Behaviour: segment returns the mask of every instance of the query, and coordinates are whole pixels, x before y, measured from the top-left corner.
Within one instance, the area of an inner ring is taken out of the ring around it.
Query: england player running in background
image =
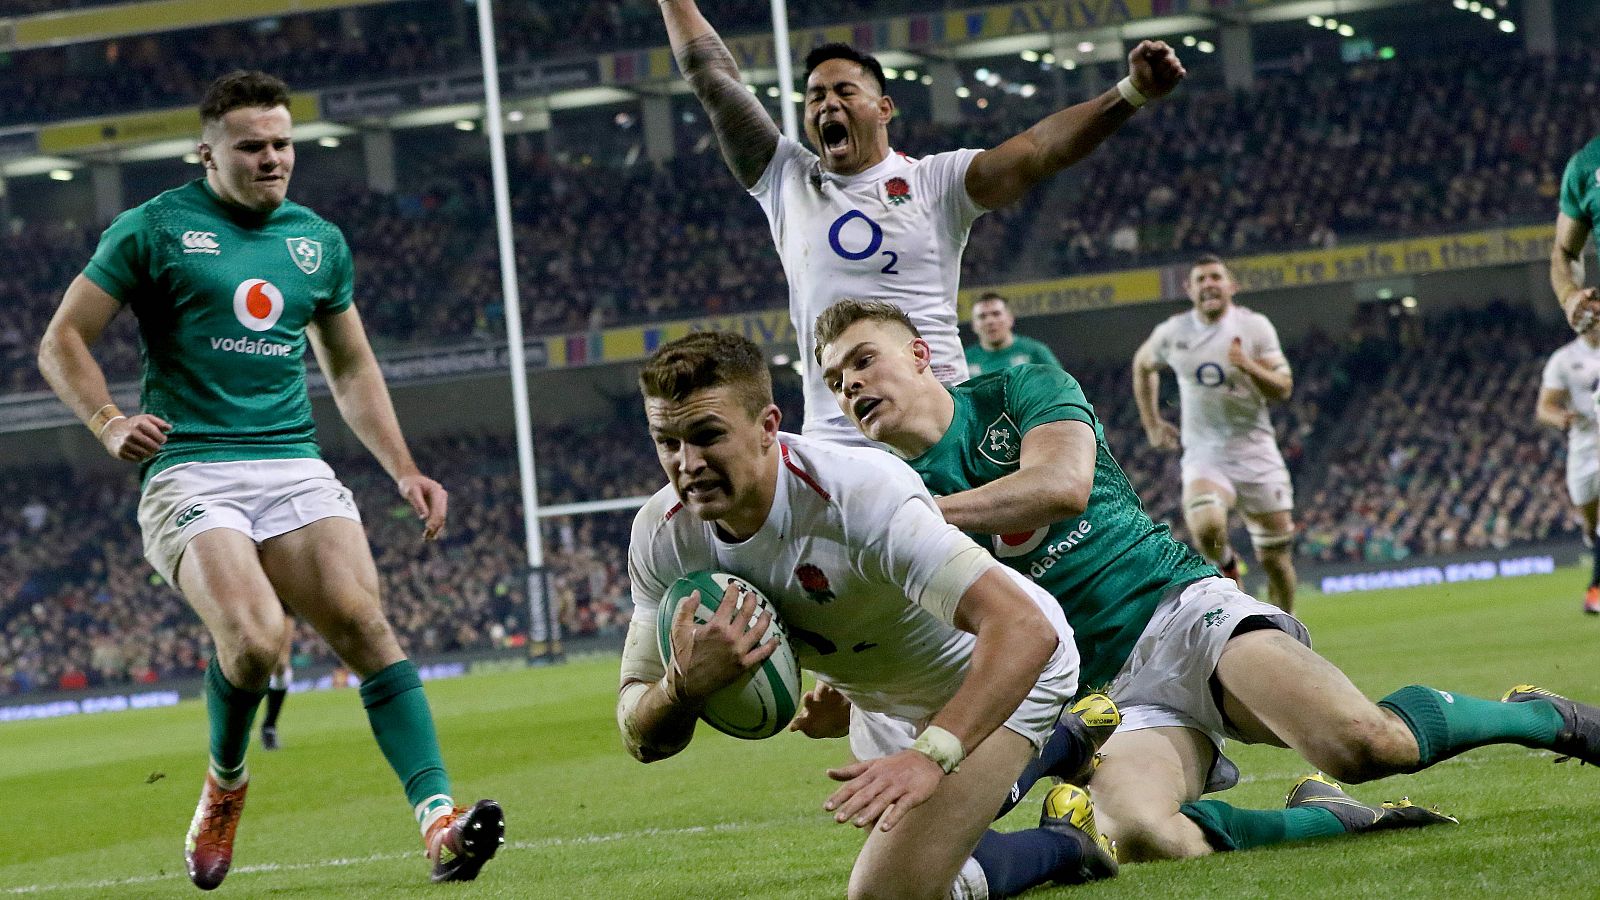
[[[961,256],[972,224],[983,212],[1012,204],[1046,179],[1088,155],[1146,102],[1174,91],[1186,72],[1172,49],[1160,41],[1143,41],[1130,52],[1130,74],[1101,96],[1059,111],[990,150],[955,150],[914,161],[891,150],[887,127],[895,112],[879,62],[841,43],[815,48],[806,59],[804,130],[815,152],[782,136],[760,101],[749,92],[728,49],[691,0],[662,0],[660,6],[677,64],[707,112],[729,169],[765,210],[789,284],[790,316],[797,334],[805,393],[805,434],[839,442],[862,445],[865,439],[837,412],[809,353],[814,317],[843,295],[884,299],[904,308],[934,348],[937,377],[950,384],[968,377],[958,332],[956,301]]]
[[[438,881],[472,879],[502,841],[503,819],[495,801],[481,800],[468,811],[455,808],[422,684],[382,612],[375,565],[351,494],[319,456],[302,358],[309,339],[341,414],[425,523],[424,538],[435,538],[446,520],[447,492],[413,462],[353,301],[353,260],[340,230],[285,195],[295,162],[288,89],[280,79],[258,72],[233,72],[214,81],[201,104],[203,178],[161,194],[113,221],[83,273],[72,281],[41,343],[39,365],[54,390],[116,459],[140,463],[143,485],[138,512],[146,557],[161,576],[179,589],[206,626],[217,650],[204,676],[211,757],[184,853],[188,875],[203,890],[217,887],[228,872],[249,778],[244,759],[251,726],[284,642],[284,605],[313,626],[361,681],[360,696],[379,747],[401,781]],[[144,362],[139,413],[125,414],[115,405],[89,348],[125,305],[138,318]]]
[[[1185,523],[1205,558],[1237,582],[1240,562],[1228,539],[1228,515],[1236,507],[1243,515],[1253,546],[1269,580],[1269,600],[1286,611],[1292,611],[1296,577],[1292,556],[1294,536],[1292,483],[1278,446],[1267,404],[1286,401],[1292,393],[1292,374],[1273,327],[1266,317],[1232,302],[1239,286],[1222,259],[1206,255],[1193,264],[1185,287],[1194,308],[1163,321],[1137,351],[1133,364],[1134,395],[1146,436],[1155,448],[1181,449]],[[1171,368],[1179,385],[1182,432],[1161,416],[1159,404],[1160,369]]]
[[[1553,353],[1544,369],[1536,409],[1537,420],[1560,429],[1567,434],[1566,478],[1569,495],[1583,522],[1585,544],[1590,547],[1593,555],[1591,577],[1584,599],[1584,613],[1600,615],[1600,548],[1596,542],[1597,501],[1600,497],[1600,443],[1597,439],[1595,394],[1600,382],[1600,329],[1592,327]]]
[[[1060,369],[1062,365],[1047,345],[1037,340],[1014,333],[1015,319],[1005,298],[998,293],[990,291],[983,294],[973,305],[971,315],[971,326],[978,338],[978,343],[965,347],[965,356],[971,377],[994,372],[1017,365],[1030,364],[1048,365]]]

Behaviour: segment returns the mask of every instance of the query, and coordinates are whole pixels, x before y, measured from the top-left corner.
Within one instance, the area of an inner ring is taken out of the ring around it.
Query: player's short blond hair
[[[914,337],[921,337],[920,332],[905,312],[900,307],[885,301],[846,298],[833,303],[816,319],[814,330],[814,358],[820,366],[824,347],[833,342],[847,329],[862,320],[898,323]]]
[[[752,418],[759,417],[763,410],[774,403],[771,378],[761,348],[748,338],[729,332],[708,331],[694,333],[668,343],[657,350],[646,363],[638,378],[643,397],[682,402],[695,392],[727,386]]]

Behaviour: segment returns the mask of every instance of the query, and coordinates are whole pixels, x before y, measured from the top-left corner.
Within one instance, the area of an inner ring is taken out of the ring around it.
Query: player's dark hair
[[[1228,273],[1231,280],[1233,277],[1233,273],[1224,260],[1219,256],[1215,254],[1203,254],[1195,259],[1191,264],[1189,271],[1191,275],[1195,269],[1209,265],[1221,265]]]
[[[220,120],[227,113],[239,108],[273,108],[278,106],[289,107],[291,99],[288,87],[281,79],[261,71],[236,70],[219,77],[209,86],[200,104],[200,113],[203,126]]]
[[[1005,297],[994,291],[986,291],[978,297],[977,302],[998,302],[1009,308],[1009,304]]]
[[[761,348],[749,339],[731,332],[707,331],[696,332],[668,343],[657,350],[646,363],[638,378],[643,397],[681,402],[698,391],[726,386],[730,388],[753,418],[774,402],[771,378]]]
[[[874,56],[860,52],[848,44],[835,42],[821,45],[811,50],[805,58],[805,78],[809,78],[812,71],[823,63],[835,59],[844,59],[855,63],[871,74],[876,81],[881,94],[887,94],[887,81],[882,65]]]
[[[905,312],[900,307],[888,302],[876,300],[847,299],[837,301],[826,309],[816,320],[814,356],[819,365],[822,361],[823,347],[832,343],[848,328],[862,320],[897,323],[915,337],[921,337],[920,332]]]

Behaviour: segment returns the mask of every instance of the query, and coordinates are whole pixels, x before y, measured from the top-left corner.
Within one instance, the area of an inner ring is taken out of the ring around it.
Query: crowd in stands
[[[1288,349],[1297,376],[1294,399],[1273,412],[1280,443],[1296,480],[1301,559],[1318,562],[1389,562],[1421,555],[1504,548],[1517,543],[1579,536],[1564,490],[1564,437],[1534,424],[1532,412],[1542,360],[1565,339],[1559,326],[1537,323],[1528,311],[1498,305],[1394,328],[1382,320],[1349,336],[1310,335]],[[211,651],[208,636],[179,596],[143,563],[134,514],[138,488],[132,472],[88,476],[63,469],[35,469],[7,474],[16,502],[0,508],[0,695],[112,684],[147,683],[199,674]],[[359,454],[331,460],[358,499],[382,577],[386,608],[407,649],[418,656],[522,646],[530,634],[514,444],[505,436],[474,435],[418,441],[415,450],[423,469],[442,473],[451,494],[451,519],[440,542],[424,545],[415,516],[369,457]],[[632,511],[546,518],[543,533],[551,599],[565,636],[619,635],[629,614],[626,550]],[[660,487],[661,475],[637,411],[630,404],[599,424],[540,428],[535,441],[543,505],[646,495]],[[1060,347],[1105,425],[1109,444],[1154,518],[1183,534],[1177,455],[1149,448],[1134,410],[1126,363],[1073,365],[1071,347]],[[293,643],[298,665],[334,662],[321,640],[302,624]],[[798,386],[787,375],[777,381],[786,423],[798,423]],[[1169,383],[1162,394],[1175,420],[1176,393]]]
[[[1600,85],[1600,54],[1584,52],[1549,60],[1516,55],[1467,61],[1391,62],[1267,78],[1254,94],[1198,89],[1149,108],[1071,174],[1070,191],[1036,191],[1022,203],[978,220],[964,260],[965,283],[1003,283],[1026,261],[1049,260],[1043,271],[1064,273],[1184,258],[1202,250],[1233,254],[1550,218],[1561,168],[1581,136],[1600,131],[1600,107],[1582,99]],[[602,165],[573,156],[552,157],[526,136],[513,146],[514,207],[526,326],[530,333],[549,333],[698,315],[781,308],[787,292],[763,215],[724,168],[701,120],[698,148],[664,164]],[[409,168],[399,193],[386,197],[358,187],[301,197],[344,227],[355,251],[363,298],[382,297],[362,305],[376,343],[497,340],[504,330],[486,164],[478,157],[445,157]],[[0,241],[19,265],[0,276],[0,390],[40,389],[31,350],[64,286],[88,255],[94,234],[41,225]],[[945,126],[903,117],[891,126],[894,146],[915,156],[959,146],[987,146],[1033,122],[1048,106],[996,91],[994,105],[967,122]],[[137,354],[126,326],[105,345],[114,377],[132,377]]]

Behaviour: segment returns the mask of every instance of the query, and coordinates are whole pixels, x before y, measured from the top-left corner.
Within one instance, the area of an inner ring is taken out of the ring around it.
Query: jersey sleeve
[[[1092,406],[1075,378],[1061,369],[1037,364],[1028,364],[1008,369],[1005,404],[1006,411],[1023,435],[1034,427],[1058,421],[1080,421],[1095,429],[1096,419]]]
[[[748,191],[759,203],[772,226],[775,237],[783,215],[782,200],[782,188],[787,179],[791,178],[816,161],[816,157],[800,143],[780,134],[774,154],[767,167],[755,184]]]
[[[1246,334],[1245,351],[1253,358],[1264,360],[1271,367],[1281,369],[1289,369],[1288,362],[1282,351],[1280,340],[1275,328],[1265,316],[1256,314],[1251,317],[1249,328]]]
[[[1550,357],[1543,368],[1541,379],[1541,388],[1549,390],[1563,390],[1567,389],[1560,376],[1560,366],[1561,358],[1559,352]]]
[[[1559,195],[1559,207],[1561,212],[1571,218],[1592,224],[1593,218],[1583,205],[1588,179],[1596,176],[1579,165],[1580,154],[1573,156],[1568,162],[1563,174]]]
[[[128,303],[145,287],[151,284],[152,238],[142,206],[121,213],[103,233],[96,249],[84,271],[86,277],[119,302]]]
[[[965,186],[966,175],[973,159],[982,151],[973,149],[963,149],[933,154],[918,162],[922,183],[931,190],[947,222],[955,233],[965,234],[979,216],[988,211],[971,198]]]
[[[847,544],[861,548],[858,559],[860,571],[866,579],[898,586],[910,602],[928,607],[928,591],[947,562],[958,554],[976,545],[968,536],[944,521],[933,499],[913,470],[896,459],[890,459],[882,470],[874,470],[861,487],[846,494],[845,521]],[[905,471],[891,471],[891,465]]]
[[[1170,363],[1167,357],[1168,342],[1172,319],[1168,319],[1159,324],[1152,332],[1146,343],[1150,350],[1150,361],[1157,366],[1170,367]]]
[[[337,279],[328,298],[321,303],[318,312],[333,314],[342,312],[352,306],[354,293],[354,270],[353,255],[342,231],[336,231],[337,238],[335,250],[335,271]]]
[[[628,557],[628,572],[630,584],[630,594],[634,607],[633,616],[636,620],[643,616],[653,621],[661,598],[668,588],[657,561],[660,556],[654,542],[667,539],[659,526],[662,515],[660,505],[654,497],[642,507],[635,516],[631,532]]]

